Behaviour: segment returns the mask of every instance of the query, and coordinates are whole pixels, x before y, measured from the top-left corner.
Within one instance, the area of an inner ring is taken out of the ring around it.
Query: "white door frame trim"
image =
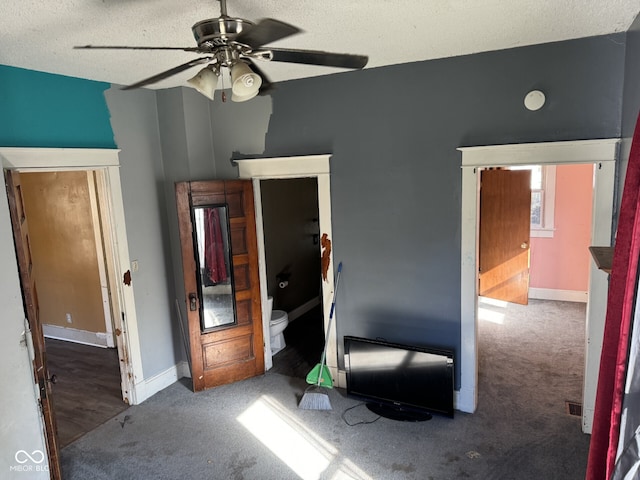
[[[479,217],[479,193],[478,172],[480,168],[492,166],[595,163],[591,245],[610,246],[614,207],[615,171],[620,139],[609,139],[468,147],[457,148],[462,154],[461,264],[461,387],[458,397],[457,409],[467,412],[475,411],[477,404],[478,365],[477,360],[477,265],[478,248],[477,241]],[[592,261],[590,269],[585,356],[585,375],[583,395],[583,431],[590,434],[594,407],[607,297],[608,275],[597,268]]]
[[[330,165],[331,154],[317,155],[251,159],[235,160],[239,167],[239,179],[253,179],[257,237],[258,241],[261,300],[263,306],[267,304],[267,290],[266,269],[260,181],[267,179],[300,178],[317,178],[318,189],[319,225],[321,234],[327,234],[328,238],[333,240],[331,224]],[[337,379],[336,386],[346,386],[346,378],[338,374],[337,342],[335,320],[331,327],[327,344],[326,362],[333,378]],[[334,289],[333,267],[329,271],[326,281],[322,281],[322,300],[325,330],[328,324],[328,317]],[[269,320],[266,316],[266,309],[263,308],[263,327],[265,342],[265,368],[269,369],[272,365],[269,331]],[[330,252],[330,265],[333,266],[333,252]]]
[[[112,255],[106,255],[112,259],[116,278],[117,291],[113,292],[118,298],[121,314],[113,315],[115,332],[122,332],[115,337],[120,360],[121,381],[123,400],[130,404],[137,404],[145,399],[138,396],[137,386],[144,380],[133,289],[131,286],[125,286],[122,280],[129,269],[130,262],[127,239],[119,167],[118,149],[50,148],[26,148],[14,147],[10,148],[0,147],[0,158],[3,168],[24,172],[34,172],[72,170],[101,170],[104,174],[106,186],[110,201],[107,207],[112,223],[111,233]]]
[[[100,208],[105,202],[108,196],[100,195],[105,189],[100,190],[98,183],[104,183],[102,172],[87,170],[86,174],[89,187],[89,195],[97,255],[99,275],[105,326],[104,342],[108,348],[112,348],[116,347],[113,329],[113,321],[111,301],[109,293],[110,289],[107,260],[110,250],[108,250],[103,239],[103,225],[109,225],[111,222],[105,223],[100,213]],[[102,338],[103,333],[98,333],[97,337]]]

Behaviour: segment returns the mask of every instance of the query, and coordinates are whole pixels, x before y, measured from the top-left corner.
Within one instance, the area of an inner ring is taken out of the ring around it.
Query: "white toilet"
[[[288,324],[288,315],[286,311],[278,310],[273,310],[273,297],[269,296],[268,299],[268,311],[270,311],[270,339],[272,356],[276,354],[286,346],[284,335],[283,333]]]

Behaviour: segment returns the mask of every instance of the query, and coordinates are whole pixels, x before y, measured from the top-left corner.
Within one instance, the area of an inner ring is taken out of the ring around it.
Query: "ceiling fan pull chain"
[[[220,76],[222,84],[221,97],[222,102],[225,103],[226,101],[226,93],[224,85],[224,76],[221,72]]]

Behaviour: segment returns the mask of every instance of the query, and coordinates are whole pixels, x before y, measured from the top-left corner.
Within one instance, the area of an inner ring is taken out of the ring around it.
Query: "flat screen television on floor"
[[[345,336],[344,341],[347,382],[347,394],[352,397],[364,400],[370,410],[384,417],[407,421],[420,421],[430,419],[432,413],[453,417],[454,363],[453,351],[444,349],[412,346],[350,336]]]

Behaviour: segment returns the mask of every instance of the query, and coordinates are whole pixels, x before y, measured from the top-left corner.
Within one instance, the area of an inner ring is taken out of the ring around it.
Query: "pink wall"
[[[531,238],[530,288],[538,288],[581,291],[588,291],[589,268],[591,259],[588,249],[591,229],[593,181],[593,164],[587,165],[558,165],[556,172],[555,229],[554,238]]]

